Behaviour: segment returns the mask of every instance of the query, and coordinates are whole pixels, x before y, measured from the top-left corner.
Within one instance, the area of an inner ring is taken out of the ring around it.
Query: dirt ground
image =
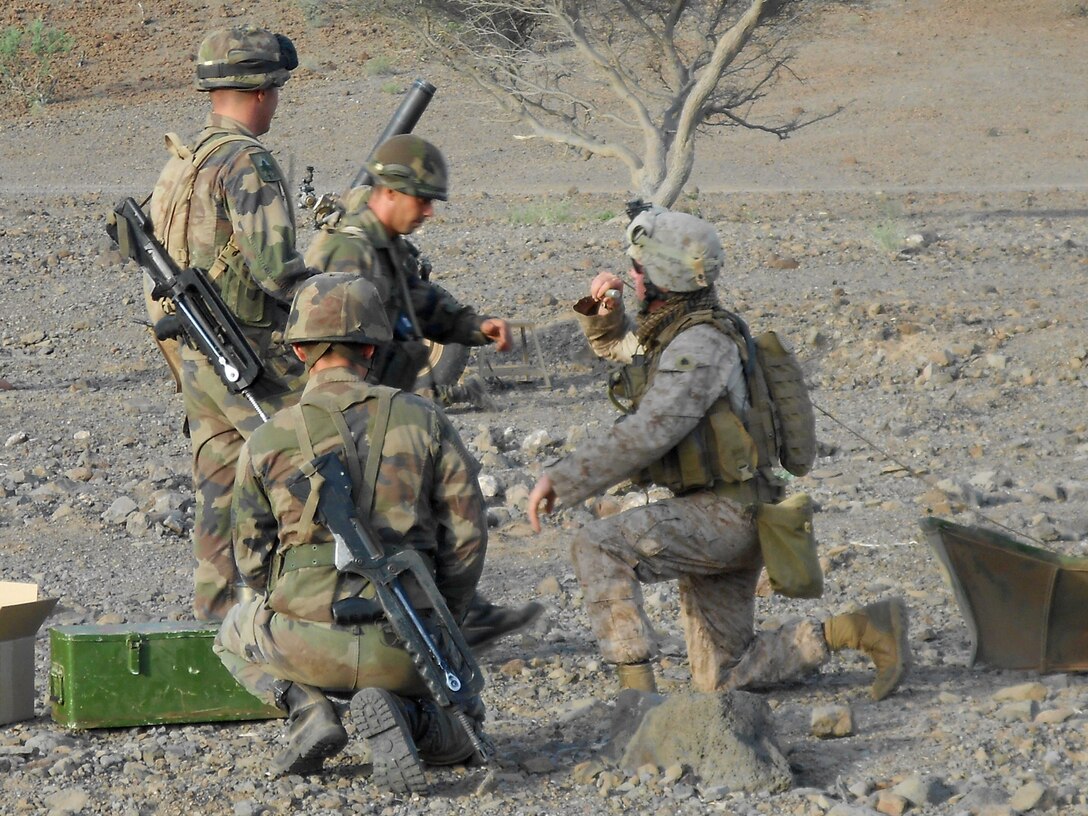
[[[43,18],[75,36],[55,102],[31,114],[7,109],[0,121],[0,546],[0,580],[35,581],[62,601],[49,625],[186,618],[191,575],[187,536],[192,501],[181,408],[143,326],[138,273],[114,254],[103,231],[103,216],[121,196],[147,194],[163,161],[163,132],[195,133],[207,100],[190,89],[191,54],[207,29],[249,18],[293,36],[302,59],[267,141],[296,179],[313,164],[318,190],[340,188],[352,175],[411,79],[422,75],[440,89],[418,130],[443,148],[451,163],[453,196],[418,237],[444,286],[485,312],[536,322],[551,383],[492,382],[501,410],[491,414],[455,409],[450,414],[495,484],[486,592],[500,602],[543,601],[548,610],[532,633],[503,643],[487,655],[489,728],[501,751],[498,767],[435,774],[447,797],[404,802],[369,791],[354,754],[319,778],[265,781],[261,764],[281,730],[280,722],[67,733],[48,718],[48,636],[38,640],[38,718],[0,729],[0,813],[609,813],[894,813],[1088,812],[1088,694],[1079,675],[1004,671],[971,664],[970,632],[918,524],[927,514],[1006,530],[1049,549],[1081,557],[1088,539],[1088,423],[1084,411],[1088,325],[1081,302],[1088,270],[1087,7],[1068,0],[852,2],[830,6],[798,45],[797,82],[784,85],[770,105],[843,112],[782,142],[757,133],[720,133],[703,140],[687,205],[717,225],[731,259],[720,295],[757,329],[776,328],[794,342],[812,383],[822,449],[815,471],[795,484],[818,500],[817,528],[828,570],[825,597],[811,602],[761,597],[758,620],[768,626],[795,615],[824,616],[895,593],[910,603],[915,667],[900,693],[880,704],[866,698],[870,669],[861,656],[837,657],[809,682],[766,693],[797,785],[775,797],[706,789],[688,775],[675,783],[605,784],[572,773],[605,737],[591,701],[611,702],[615,680],[596,655],[567,555],[571,531],[592,518],[593,507],[568,508],[535,537],[525,522],[524,496],[542,462],[586,433],[605,433],[614,416],[601,384],[608,367],[591,359],[567,311],[597,269],[622,267],[622,207],[629,181],[619,165],[573,160],[561,150],[528,140],[464,80],[371,22],[347,24],[335,4],[146,2],[119,6],[24,0],[0,8],[0,26]],[[663,635],[662,689],[680,692],[688,680],[674,586],[647,588],[649,613]],[[812,709],[830,703],[852,706],[856,735],[826,742],[808,733]],[[914,801],[897,788],[913,778],[945,789]],[[542,200],[564,213],[558,224],[535,221]],[[366,60],[386,57],[394,72],[371,76]]]

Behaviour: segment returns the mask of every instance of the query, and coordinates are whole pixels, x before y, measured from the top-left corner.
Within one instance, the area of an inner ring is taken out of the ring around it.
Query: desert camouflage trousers
[[[277,613],[265,607],[263,598],[254,598],[237,604],[229,610],[212,648],[239,683],[261,700],[275,705],[274,683],[278,680],[286,680],[316,687],[325,691],[350,693],[354,690],[371,687],[383,688],[405,697],[427,697],[427,691],[408,652],[403,649],[387,624],[381,622],[346,626],[308,621]]]
[[[207,361],[197,352],[187,348],[182,351],[182,388],[193,452],[192,468],[195,499],[195,514],[192,542],[196,564],[194,580],[194,615],[199,620],[221,620],[235,601],[235,588],[240,582],[232,551],[231,536],[231,501],[237,463],[243,443],[262,422],[252,406],[243,396],[230,393]],[[255,389],[258,400],[267,415],[296,401],[301,390],[301,381],[273,379],[271,388]],[[291,391],[285,383],[299,386]],[[301,374],[301,364],[296,369]]]
[[[829,655],[820,621],[796,620],[778,629],[754,633],[755,590],[762,562],[752,513],[739,504],[706,490],[632,509],[584,526],[572,543],[572,560],[582,589],[590,623],[605,660],[618,664],[648,661],[655,653],[653,629],[644,611],[641,585],[677,579],[681,613],[694,689],[704,692],[767,686],[799,677],[824,663]]]

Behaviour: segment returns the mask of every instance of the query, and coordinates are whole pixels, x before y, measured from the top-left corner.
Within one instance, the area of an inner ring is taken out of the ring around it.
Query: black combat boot
[[[286,683],[278,690],[277,701],[289,714],[288,746],[273,759],[272,771],[277,774],[308,774],[320,772],[325,759],[334,755],[343,749],[347,743],[348,736],[331,702],[318,688],[298,683]]]
[[[466,403],[478,409],[489,412],[497,409],[494,401],[489,394],[483,379],[476,375],[470,375],[456,385],[436,385],[435,390],[436,401],[445,407],[462,403]]]
[[[359,734],[367,740],[373,767],[371,779],[377,787],[397,793],[427,792],[427,785],[420,756],[413,735],[420,726],[418,707],[412,702],[383,689],[367,688],[356,693],[350,704],[352,719]]]
[[[522,629],[533,623],[543,610],[543,605],[533,602],[519,608],[505,607],[493,605],[478,593],[473,598],[467,614],[461,626],[461,630],[467,644],[476,651],[480,651],[488,647],[499,639]]]
[[[414,737],[420,756],[426,763],[434,765],[453,765],[467,762],[476,752],[476,746],[462,724],[441,709],[431,700],[406,701],[415,707],[417,713],[414,719]],[[475,703],[466,714],[470,725],[474,726],[484,718],[484,706],[477,697]]]

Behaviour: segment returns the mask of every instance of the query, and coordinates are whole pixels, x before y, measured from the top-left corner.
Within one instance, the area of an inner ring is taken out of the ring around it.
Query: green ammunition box
[[[67,728],[78,729],[180,723],[266,719],[286,716],[280,709],[264,704],[239,685],[211,649],[219,626],[194,622],[156,622],[126,625],[81,625],[50,628],[51,666],[49,681],[52,720]]]

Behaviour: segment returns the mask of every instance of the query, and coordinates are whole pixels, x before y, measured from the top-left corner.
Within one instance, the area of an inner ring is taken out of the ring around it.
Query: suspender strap
[[[326,412],[341,438],[344,452],[343,456],[351,478],[356,509],[361,518],[368,518],[373,504],[375,489],[395,391],[383,389],[379,394],[378,404],[372,426],[368,433],[369,447],[364,472],[359,463],[356,444],[342,412],[329,400],[307,394],[299,404],[288,409],[293,413],[292,420],[304,464],[301,469],[303,475],[311,481],[311,489],[294,531],[303,541],[311,536],[320,495],[320,483],[315,483],[312,463],[316,457],[311,434],[306,418],[306,407],[312,407]],[[306,544],[293,547],[285,551],[278,549],[274,555],[268,590],[272,590],[278,578],[284,573],[310,566],[325,566],[334,564],[334,543],[316,545]]]

